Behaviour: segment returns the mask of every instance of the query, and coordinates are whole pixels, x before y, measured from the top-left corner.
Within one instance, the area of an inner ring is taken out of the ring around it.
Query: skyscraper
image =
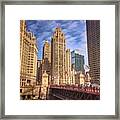
[[[42,75],[45,71],[48,75],[48,81],[50,85],[51,81],[51,47],[48,41],[46,40],[43,47],[43,54],[42,67]]]
[[[51,41],[51,57],[52,73],[52,77],[51,75],[52,83],[55,84],[65,84],[65,56],[66,50],[64,33],[62,32],[61,28],[57,27],[59,28],[56,28]]]
[[[51,61],[51,47],[48,41],[46,40],[43,47],[43,59],[47,58],[50,63]]]
[[[37,82],[40,83],[41,83],[42,79],[42,60],[37,60]]]
[[[95,81],[99,81],[100,79],[100,21],[98,20],[87,20],[86,23],[87,35],[87,39],[88,55],[88,60],[90,68],[90,73],[91,81],[92,79],[95,83]]]
[[[33,36],[32,32],[28,32],[26,29],[26,22],[25,20],[21,20],[20,23],[20,89],[21,87],[20,92],[23,93],[27,84],[33,85],[36,81],[37,63],[37,52],[36,39],[34,35]]]
[[[66,73],[65,71],[66,77],[66,84],[71,84],[72,83],[71,78],[71,54],[70,49],[67,49],[66,52]]]
[[[75,73],[76,73],[74,69],[74,67],[75,66],[71,65],[71,83],[69,83],[75,85]]]
[[[83,74],[84,72],[84,56],[82,55],[80,55],[79,51],[75,50],[71,52],[72,66],[74,67],[75,71],[80,72],[80,70]]]

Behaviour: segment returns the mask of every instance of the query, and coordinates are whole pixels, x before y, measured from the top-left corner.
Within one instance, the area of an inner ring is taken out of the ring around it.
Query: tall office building
[[[76,73],[74,69],[74,67],[75,66],[71,65],[71,83],[69,84],[75,85],[75,73]]]
[[[66,73],[65,71],[66,77],[66,84],[71,84],[72,83],[71,78],[71,54],[70,49],[67,49],[66,52]]]
[[[95,81],[93,82],[98,81],[99,83],[100,77],[100,21],[98,20],[87,20],[86,23],[87,35],[87,39],[88,55],[88,60],[90,68],[90,74],[91,80]]]
[[[42,78],[42,60],[37,60],[37,81],[40,85],[41,84]]]
[[[82,55],[80,55],[79,51],[75,50],[71,52],[72,65],[74,68],[76,72],[80,72],[80,70],[83,74],[84,72],[84,56]]]
[[[42,75],[46,70],[46,72],[48,75],[48,81],[50,85],[51,83],[51,46],[47,40],[46,40],[43,47],[43,54],[42,67]]]
[[[24,89],[25,90],[24,86],[25,88],[29,83],[29,85],[33,85],[36,81],[37,64],[37,52],[36,39],[34,35],[33,36],[32,32],[28,32],[26,29],[26,21],[24,20],[20,20],[20,91],[22,94]]]
[[[47,58],[50,63],[51,61],[51,47],[48,41],[46,40],[43,47],[43,59]]]
[[[64,33],[62,32],[61,28],[57,27],[59,28],[56,28],[51,41],[51,59],[52,73],[51,80],[52,78],[52,83],[55,84],[65,84],[65,56],[66,50]]]

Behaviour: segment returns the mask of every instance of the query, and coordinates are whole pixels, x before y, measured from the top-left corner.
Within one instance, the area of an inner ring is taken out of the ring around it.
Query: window
[[[22,89],[20,89],[20,93],[22,93]]]
[[[30,80],[27,80],[27,83],[30,83]]]

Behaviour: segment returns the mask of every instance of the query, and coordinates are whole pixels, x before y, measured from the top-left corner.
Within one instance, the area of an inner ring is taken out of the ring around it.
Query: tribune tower
[[[59,84],[57,85],[61,84],[65,84],[65,54],[66,52],[65,39],[64,33],[62,32],[61,28],[58,27],[56,28],[51,41],[51,60],[52,74],[51,79],[53,84]]]

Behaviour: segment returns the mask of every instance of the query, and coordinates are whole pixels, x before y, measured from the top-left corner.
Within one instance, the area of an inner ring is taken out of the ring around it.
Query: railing
[[[100,93],[100,88],[96,87],[91,87],[93,86],[89,87],[91,86],[87,86],[73,85],[51,85],[48,87],[53,88],[62,89],[74,91],[83,92],[93,94],[99,95]]]

